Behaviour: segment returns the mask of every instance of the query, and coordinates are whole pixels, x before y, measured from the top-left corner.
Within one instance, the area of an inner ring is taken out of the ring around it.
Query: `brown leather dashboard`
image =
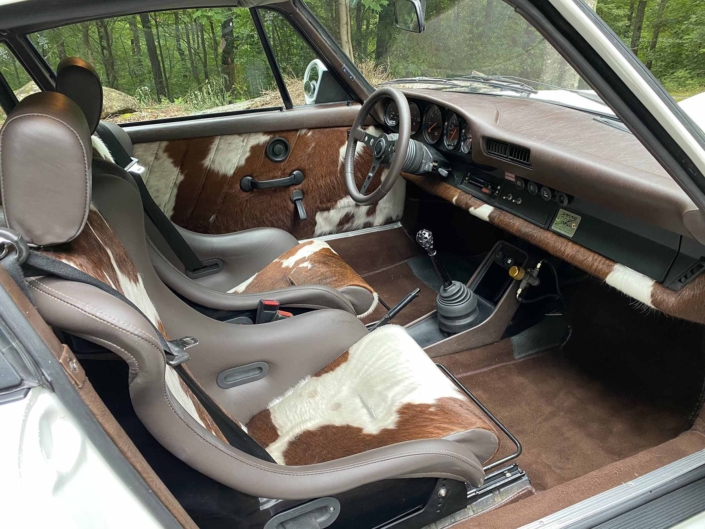
[[[407,97],[436,103],[458,114],[469,123],[473,136],[472,159],[474,163],[496,167],[628,216],[678,234],[688,236],[705,244],[705,219],[691,200],[639,141],[632,134],[596,120],[594,114],[522,97],[510,97],[416,89],[404,91]],[[484,148],[484,137],[499,140],[531,149],[531,167],[520,166],[488,155]]]

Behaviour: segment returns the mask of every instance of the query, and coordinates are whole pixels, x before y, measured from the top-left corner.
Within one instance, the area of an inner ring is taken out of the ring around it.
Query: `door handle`
[[[241,179],[240,184],[241,191],[250,192],[256,189],[268,189],[298,185],[302,183],[304,179],[304,174],[299,170],[295,170],[287,177],[269,180],[258,181],[251,176],[246,176]]]

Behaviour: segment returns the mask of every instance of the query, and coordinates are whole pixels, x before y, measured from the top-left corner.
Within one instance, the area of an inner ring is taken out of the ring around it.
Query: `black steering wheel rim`
[[[353,201],[360,205],[372,205],[380,201],[393,187],[401,172],[405,159],[410,138],[411,122],[409,104],[402,92],[389,86],[377,90],[367,99],[361,108],[354,122],[348,139],[344,161],[346,187]],[[368,174],[366,185],[379,167],[380,163],[389,153],[393,152],[388,171],[378,188],[370,194],[365,194],[359,190],[355,181],[355,173],[354,168],[357,145],[358,141],[363,141],[372,151],[373,163]],[[365,132],[363,126],[373,107],[381,100],[388,98],[395,102],[399,111],[398,136],[393,142],[385,135],[376,137]]]

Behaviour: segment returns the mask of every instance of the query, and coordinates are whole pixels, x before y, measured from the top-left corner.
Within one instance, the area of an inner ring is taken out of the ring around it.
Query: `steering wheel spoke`
[[[351,132],[351,136],[356,140],[363,143],[372,149],[376,140],[378,139],[378,137],[368,133],[360,128],[354,128]]]
[[[373,178],[380,166],[381,160],[373,156],[372,164],[366,178],[360,191],[363,194],[365,194],[371,183]]]

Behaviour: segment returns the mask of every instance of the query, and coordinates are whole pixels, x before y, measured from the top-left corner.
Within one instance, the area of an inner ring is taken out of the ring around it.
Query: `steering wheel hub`
[[[375,141],[373,150],[374,156],[378,158],[382,158],[386,151],[387,147],[387,143],[385,140],[384,135]]]

